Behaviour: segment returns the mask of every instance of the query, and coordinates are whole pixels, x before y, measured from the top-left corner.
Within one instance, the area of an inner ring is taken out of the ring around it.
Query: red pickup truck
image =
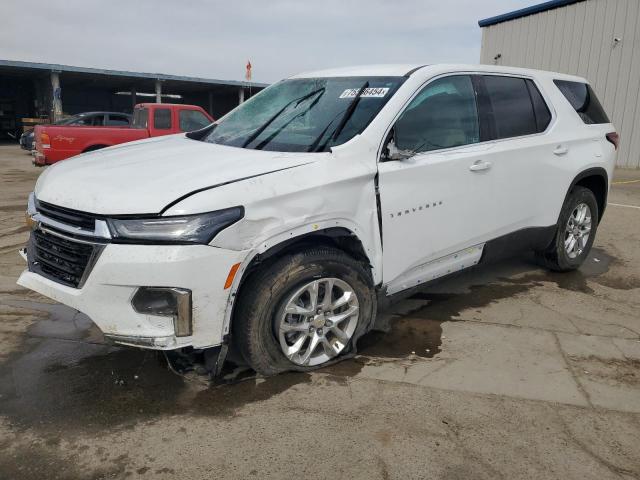
[[[146,138],[197,130],[213,122],[213,118],[199,106],[178,104],[141,103],[135,106],[132,126],[116,127],[73,126],[59,125],[41,125],[35,127],[35,135],[36,147],[33,160],[35,165],[42,166],[60,161],[78,154],[118,144]]]

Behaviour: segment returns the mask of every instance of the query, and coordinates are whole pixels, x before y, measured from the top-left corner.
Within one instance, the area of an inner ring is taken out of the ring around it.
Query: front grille
[[[36,201],[36,210],[47,217],[61,222],[70,225],[93,231],[95,227],[95,216],[82,212],[53,205],[40,201]]]
[[[76,288],[81,288],[86,276],[104,246],[97,244],[87,244],[60,237],[42,230],[36,229],[31,232],[27,253],[28,257],[29,269],[59,283]]]

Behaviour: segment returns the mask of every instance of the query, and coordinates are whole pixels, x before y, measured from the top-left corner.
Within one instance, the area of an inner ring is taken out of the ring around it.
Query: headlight
[[[220,231],[244,217],[244,207],[234,207],[208,213],[184,216],[156,217],[129,219],[108,219],[109,227],[114,240],[124,242],[159,242],[208,244]]]

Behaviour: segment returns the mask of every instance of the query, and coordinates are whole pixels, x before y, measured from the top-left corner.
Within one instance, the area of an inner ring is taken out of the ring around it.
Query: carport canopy
[[[215,118],[219,118],[250,96],[265,88],[267,84],[153,73],[147,73],[7,60],[0,60],[0,119],[4,130],[20,127],[22,117],[47,118],[54,120],[63,116],[89,111],[117,111],[129,113],[137,102],[164,102],[193,104],[201,106]]]

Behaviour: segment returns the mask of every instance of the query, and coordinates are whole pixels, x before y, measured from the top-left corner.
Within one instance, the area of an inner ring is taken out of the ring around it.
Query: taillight
[[[40,134],[40,144],[42,148],[50,148],[50,138],[48,134],[43,132],[43,133]]]
[[[613,144],[616,150],[618,149],[619,143],[619,134],[616,132],[611,132],[606,134],[606,138],[609,142]]]

